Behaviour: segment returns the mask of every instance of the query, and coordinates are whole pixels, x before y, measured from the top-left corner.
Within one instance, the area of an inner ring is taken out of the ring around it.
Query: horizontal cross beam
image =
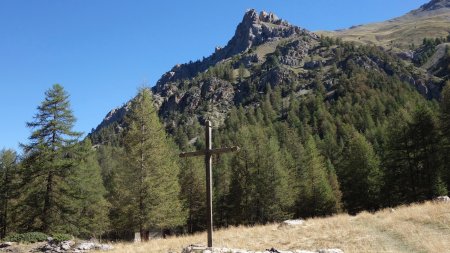
[[[179,154],[179,157],[187,157],[200,156],[208,154],[214,155],[212,154],[218,154],[230,152],[238,151],[240,148],[236,146],[232,147],[227,147],[215,149],[208,150],[204,150],[189,152],[184,152]]]

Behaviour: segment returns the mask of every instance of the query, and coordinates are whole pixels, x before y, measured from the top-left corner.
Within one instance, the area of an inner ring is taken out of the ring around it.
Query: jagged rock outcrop
[[[176,64],[170,71],[165,73],[157,83],[154,89],[155,94],[162,91],[166,83],[188,78],[195,76],[197,74],[206,70],[217,63],[233,56],[248,51],[251,47],[260,45],[266,42],[289,37],[295,35],[308,35],[316,38],[318,36],[306,30],[290,24],[288,22],[278,18],[275,14],[263,11],[258,14],[254,9],[250,9],[245,14],[240,24],[238,25],[234,35],[224,48],[216,47],[215,53],[201,61],[192,62],[185,64]]]
[[[446,12],[448,12],[450,8],[450,0],[431,0],[431,1],[423,5],[418,9],[411,12],[409,14],[417,16],[422,16],[426,15],[435,14],[434,15]]]

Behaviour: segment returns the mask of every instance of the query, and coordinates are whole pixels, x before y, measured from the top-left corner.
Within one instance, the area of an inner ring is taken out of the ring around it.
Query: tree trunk
[[[53,185],[53,175],[51,171],[48,173],[47,182],[45,195],[43,213],[43,217],[42,219],[43,223],[42,228],[44,232],[48,232],[50,225],[50,220],[51,220],[49,216],[51,216],[52,201]]]

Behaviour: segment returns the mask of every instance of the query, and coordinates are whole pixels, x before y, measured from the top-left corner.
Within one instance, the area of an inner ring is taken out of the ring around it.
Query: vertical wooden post
[[[206,214],[207,224],[207,239],[208,247],[213,247],[212,239],[213,241],[213,229],[212,206],[212,156],[215,154],[219,154],[237,151],[240,150],[238,146],[231,147],[227,147],[216,149],[212,149],[212,130],[210,121],[206,121],[205,132],[205,139],[206,145],[205,150],[201,150],[190,152],[184,152],[179,154],[179,158],[180,157],[205,156],[206,178],[206,204],[207,210]]]
[[[212,207],[212,156],[211,152],[212,148],[212,130],[210,121],[206,121],[205,132],[206,147],[205,151],[206,179],[206,184],[207,204],[206,202],[207,210],[207,232],[208,234],[207,239],[208,243],[208,247],[212,247],[213,230]]]

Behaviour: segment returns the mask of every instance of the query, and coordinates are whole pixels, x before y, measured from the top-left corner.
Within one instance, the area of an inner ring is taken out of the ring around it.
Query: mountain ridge
[[[351,59],[336,59],[342,50],[354,49],[337,41],[330,44],[330,40],[282,20],[272,13],[263,11],[259,13],[252,9],[246,11],[234,34],[225,47],[216,49],[214,53],[200,61],[176,65],[159,79],[152,89],[155,104],[168,127],[174,130],[179,123],[179,117],[185,118],[184,123],[192,124],[192,116],[198,120],[205,117],[213,120],[217,125],[221,125],[232,105],[258,106],[258,95],[267,92],[267,84],[274,88],[281,85],[290,92],[294,91],[300,97],[317,89],[317,77],[325,85],[328,99],[333,99],[336,93],[336,77],[329,70],[335,68],[343,72],[355,63],[361,67],[375,69],[387,75],[395,75],[418,90],[426,98],[438,98],[442,83],[441,79],[432,77],[423,70],[413,68],[407,71],[401,59],[394,55],[380,58],[376,56],[362,55],[356,51],[350,54]],[[98,132],[102,128],[115,124],[119,125],[126,112],[127,104],[110,112],[94,132]],[[447,8],[448,1],[438,1],[434,0],[414,11]]]
[[[219,62],[236,55],[247,51],[253,46],[257,46],[274,39],[279,38],[285,38],[296,34],[300,35],[304,33],[309,33],[307,30],[290,24],[286,21],[279,18],[274,13],[262,11],[258,14],[255,9],[248,9],[245,13],[241,22],[238,24],[234,35],[223,48],[217,46],[214,53],[200,61],[183,64],[177,64],[169,71],[164,74],[156,83],[154,91],[160,91],[162,87],[165,83],[195,76],[197,74],[206,70]]]
[[[317,31],[318,34],[328,36],[340,38],[346,41],[362,44],[369,44],[383,47],[394,52],[399,52],[408,50],[411,45],[420,45],[424,38],[446,37],[450,31],[450,1],[446,0],[431,0],[431,1],[401,16],[385,21],[353,26],[347,29],[343,29],[334,31]]]

